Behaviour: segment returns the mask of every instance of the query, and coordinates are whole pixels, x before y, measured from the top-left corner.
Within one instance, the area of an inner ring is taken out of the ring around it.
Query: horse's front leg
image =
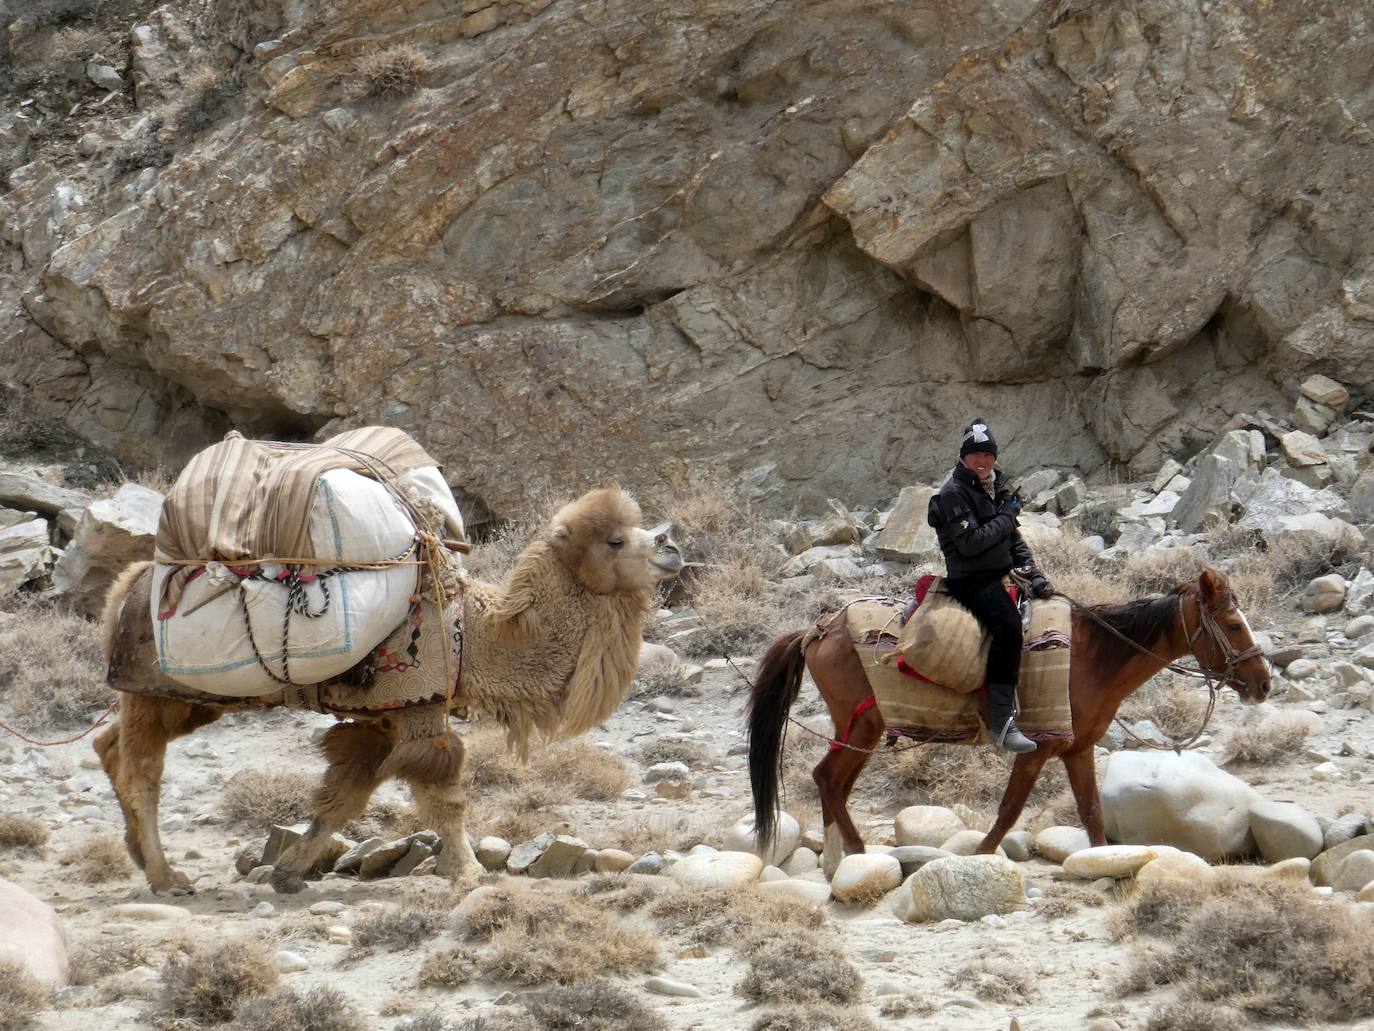
[[[1083,826],[1087,833],[1091,845],[1099,846],[1108,844],[1105,832],[1095,768],[1094,748],[1090,746],[1080,752],[1065,753],[1062,758]]]
[[[991,854],[996,850],[1007,833],[1016,823],[1045,763],[1050,757],[1043,747],[1039,750],[1017,755],[1009,781],[999,805],[998,814],[993,826],[975,850],[975,854]]]
[[[843,855],[862,854],[867,850],[847,809],[847,802],[860,773],[881,736],[884,725],[875,708],[860,716],[852,728],[849,743],[852,747],[833,747],[812,772],[821,796],[823,816],[825,820],[825,845],[823,857],[823,869],[828,877],[832,876]]]

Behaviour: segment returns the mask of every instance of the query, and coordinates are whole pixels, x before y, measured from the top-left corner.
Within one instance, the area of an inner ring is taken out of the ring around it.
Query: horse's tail
[[[782,747],[787,716],[800,691],[805,660],[800,644],[804,631],[796,631],[777,638],[761,660],[751,692],[747,710],[749,738],[749,770],[754,803],[754,829],[760,852],[771,848],[777,825],[779,783],[781,778]]]

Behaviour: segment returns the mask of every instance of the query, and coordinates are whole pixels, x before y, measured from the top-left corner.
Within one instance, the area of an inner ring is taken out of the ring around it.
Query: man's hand
[[[1004,513],[1014,517],[1018,516],[1021,510],[1021,501],[1018,494],[1014,492],[1008,492],[1002,498],[999,504],[999,513]]]
[[[1052,596],[1055,592],[1053,586],[1043,574],[1038,571],[1032,575],[1030,582],[1030,589],[1035,598],[1043,599]]]

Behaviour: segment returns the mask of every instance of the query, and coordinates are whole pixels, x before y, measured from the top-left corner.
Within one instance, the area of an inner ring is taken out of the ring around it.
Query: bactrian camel
[[[490,586],[464,576],[464,636],[461,679],[454,703],[500,722],[514,748],[524,754],[536,738],[579,735],[610,716],[633,680],[644,625],[660,580],[676,575],[684,565],[678,549],[666,536],[642,529],[639,505],[615,487],[592,492],[561,509],[546,532],[520,554],[504,587]],[[94,745],[124,813],[128,850],[156,893],[184,894],[192,890],[189,879],[169,865],[159,837],[159,797],[166,745],[227,713],[256,707],[231,699],[219,704],[185,700],[185,690],[163,676],[157,665],[149,603],[151,563],[127,567],[110,590],[101,624],[110,686],[124,693],[117,721],[98,735]],[[457,881],[473,858],[464,830],[466,801],[460,781],[464,745],[449,727],[449,704],[430,704],[343,719],[327,731],[320,745],[328,766],[313,799],[314,815],[307,832],[276,863],[271,883],[279,891],[297,891],[336,831],[363,813],[376,786],[393,777],[407,782],[419,817],[443,837],[437,872]]]

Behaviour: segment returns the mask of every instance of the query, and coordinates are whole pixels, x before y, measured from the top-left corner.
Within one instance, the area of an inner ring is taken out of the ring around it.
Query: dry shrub
[[[1242,1013],[1230,1007],[1221,1006],[1194,999],[1186,999],[1159,1006],[1152,1011],[1146,1025],[1146,1031],[1245,1031],[1253,1025]]]
[[[0,697],[14,715],[22,719],[27,730],[91,719],[114,701],[116,696],[104,681],[104,662],[100,652],[99,637],[92,622],[66,608],[22,595],[12,595],[0,604]]]
[[[689,680],[686,665],[678,661],[652,663],[640,667],[636,674],[633,684],[633,693],[640,696],[686,698],[699,697],[702,692],[700,687]]]
[[[354,960],[370,954],[375,950],[396,951],[412,948],[440,934],[444,926],[447,912],[438,905],[422,903],[418,905],[404,905],[398,908],[387,908],[368,914],[352,925],[353,937],[348,958]]]
[[[464,736],[465,754],[464,766],[474,790],[507,789],[523,792],[538,792],[545,806],[577,798],[596,801],[615,801],[631,782],[632,773],[625,763],[609,751],[582,740],[553,742],[536,750],[526,766],[507,750],[504,732],[494,726],[477,730]]]
[[[228,820],[263,827],[279,824],[289,825],[304,821],[311,816],[311,793],[318,778],[302,771],[290,772],[266,772],[246,770],[236,774],[225,783],[223,801],[224,814]]]
[[[460,947],[435,949],[426,955],[421,965],[418,976],[418,987],[436,987],[455,988],[471,982],[478,974],[477,955],[470,950]]]
[[[761,551],[751,545],[732,543],[718,560],[709,565],[697,578],[689,601],[702,620],[703,630],[689,639],[687,647],[695,655],[733,655],[753,652],[776,636],[790,616],[780,605],[772,582],[781,564],[781,556],[775,552]]]
[[[624,820],[607,832],[606,839],[609,846],[614,846],[637,856],[653,852],[662,853],[670,849],[683,852],[702,842],[714,823],[705,816],[666,812],[659,813],[651,812]]]
[[[982,1001],[1006,1004],[1022,1003],[1035,999],[1038,994],[1033,973],[1028,972],[1023,965],[1004,957],[990,957],[979,959],[965,965],[950,975],[949,982],[951,986],[969,990]]]
[[[363,816],[345,826],[343,832],[345,836],[355,840],[371,837],[400,837],[426,829],[422,824],[418,814],[408,804],[392,799],[374,796]]]
[[[246,999],[272,991],[280,981],[270,955],[262,945],[248,940],[200,942],[168,958],[163,967],[160,986],[151,1015],[155,1026],[166,1027],[227,1023]]]
[[[76,985],[92,985],[110,975],[125,973],[139,966],[148,965],[152,962],[152,956],[146,944],[130,938],[98,934],[87,940],[81,940],[71,951],[69,958],[69,980]]]
[[[1195,580],[1207,563],[1201,555],[1189,548],[1182,547],[1154,550],[1143,556],[1133,556],[1128,559],[1122,573],[1131,596],[1143,596],[1167,593],[1180,583]]]
[[[1232,763],[1273,764],[1296,759],[1309,733],[1309,727],[1285,723],[1275,726],[1254,725],[1235,728],[1225,740],[1223,764]]]
[[[602,979],[595,979],[580,984],[552,987],[528,995],[520,1000],[541,1031],[666,1031],[667,1026],[661,1018],[632,995]]]
[[[1147,886],[1113,925],[1116,931],[1156,936],[1161,947],[1137,959],[1137,978],[1148,984],[1170,984],[1179,990],[1182,999],[1235,1007],[1251,1019],[1304,1023],[1349,1021],[1374,1015],[1374,951],[1368,946],[1374,935],[1374,917],[1338,901],[1315,898],[1305,887],[1278,884],[1244,885],[1221,880],[1214,885],[1163,883]]]
[[[637,910],[660,897],[666,889],[664,879],[658,876],[621,873],[598,875],[578,881],[577,894],[593,899],[598,906],[622,912],[629,912]]]
[[[707,764],[712,757],[710,752],[702,742],[691,738],[673,737],[664,736],[655,738],[640,746],[636,753],[637,760],[646,766],[667,762],[682,762],[692,768],[699,768]]]
[[[644,972],[656,968],[661,961],[657,937],[581,899],[558,891],[543,883],[532,886],[507,880],[497,885],[473,905],[464,920],[464,931],[470,940],[489,942],[489,948],[481,954],[480,963],[483,974],[527,985],[550,983],[570,984],[604,974]]]
[[[123,840],[111,834],[102,834],[89,837],[67,848],[58,858],[59,864],[70,867],[78,880],[86,884],[98,884],[129,877],[135,872]]]
[[[0,813],[0,849],[26,849],[41,851],[49,840],[49,832],[45,823],[37,818],[22,814],[12,813]]]
[[[832,939],[790,928],[780,931],[755,932],[741,943],[741,952],[749,963],[749,970],[736,991],[755,1002],[792,1003],[803,1001],[824,1002],[842,1005],[857,1002],[862,985],[860,974],[845,958],[840,945]]]
[[[400,97],[415,91],[431,68],[430,60],[413,45],[402,44],[369,51],[358,59],[353,75],[346,84],[346,93],[353,99]]]
[[[855,786],[861,791],[870,793],[889,805],[928,804],[950,806],[961,804],[978,811],[995,810],[1010,778],[1012,759],[990,747],[934,744],[906,747],[900,752],[878,754]],[[1030,801],[1037,803],[1057,793],[1063,786],[1062,765],[1055,763],[1045,767],[1033,790]]]
[[[768,1010],[751,1025],[751,1031],[876,1031],[875,1025],[862,1013],[848,1008],[820,1003],[789,1005]],[[885,1004],[884,1015],[888,1015]]]
[[[233,1024],[233,1031],[368,1031],[373,1026],[344,994],[327,986],[317,986],[302,994],[291,988],[283,988],[268,996],[249,1000],[240,1007]]]
[[[49,992],[42,984],[31,976],[24,967],[12,960],[0,958],[0,1031],[19,1031],[32,1026],[32,1018],[47,1005]]]
[[[909,993],[885,997],[879,1008],[880,1015],[895,1020],[913,1015],[928,1016],[939,1011],[940,1003],[934,996],[924,993]]]
[[[394,1031],[455,1031],[456,1026],[447,1022],[437,1011],[432,1011],[402,1022],[395,1026]]]
[[[1208,695],[1204,686],[1190,679],[1170,675],[1154,678],[1127,698],[1120,712],[1123,721],[1128,723],[1147,718],[1168,735],[1175,737],[1185,737],[1197,731],[1202,724],[1208,703]]]
[[[1062,537],[1048,545],[1037,547],[1035,557],[1037,563],[1057,589],[1085,605],[1115,604],[1127,601],[1130,597],[1127,587],[1119,580],[1104,577],[1093,552],[1082,544],[1085,534],[1080,528],[1071,524],[1064,524],[1061,530]]]
[[[464,566],[474,578],[494,584],[504,583],[521,552],[532,542],[542,536],[550,526],[555,515],[569,499],[543,494],[528,500],[526,509],[510,520],[488,528],[485,533],[477,532],[474,550],[464,558]]]
[[[789,935],[805,931],[812,932],[825,925],[826,917],[821,910],[798,900],[771,897],[749,890],[678,890],[661,898],[650,907],[649,914],[666,933],[681,935],[689,945],[708,948],[730,945],[741,947],[754,935]]]
[[[1083,887],[1070,884],[1055,884],[1047,887],[1040,901],[1034,909],[1037,914],[1048,919],[1057,919],[1069,916],[1083,908],[1095,908],[1103,906],[1108,899],[1103,893]]]

